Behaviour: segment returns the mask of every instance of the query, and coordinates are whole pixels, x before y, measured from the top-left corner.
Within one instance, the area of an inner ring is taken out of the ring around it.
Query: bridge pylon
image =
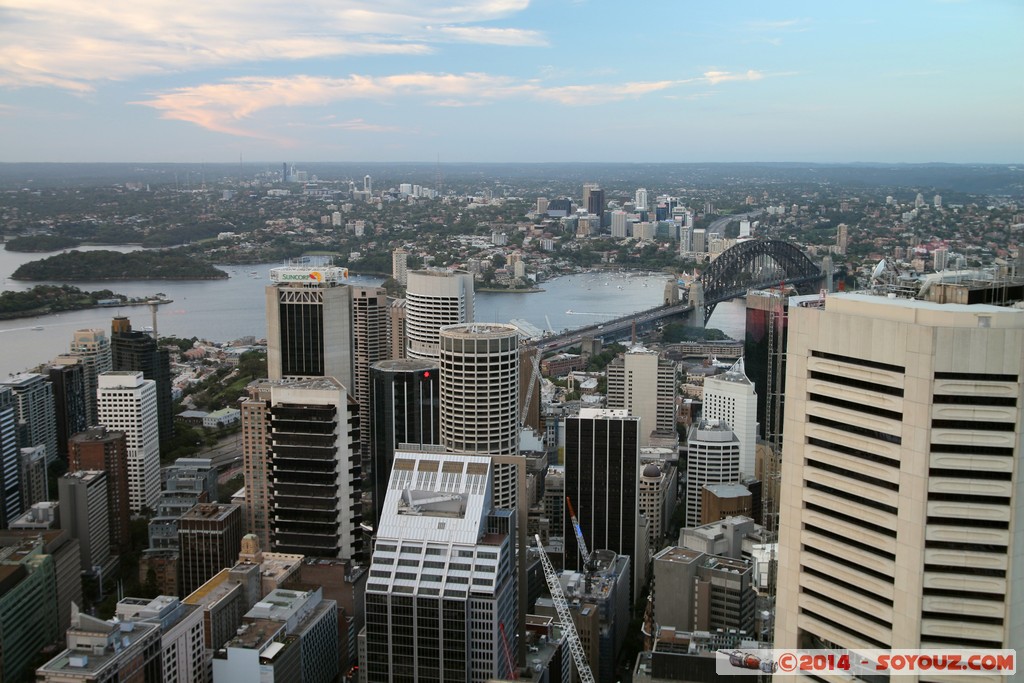
[[[705,325],[705,321],[703,313],[705,305],[704,289],[703,284],[700,280],[695,279],[689,284],[688,293],[688,304],[693,306],[693,314],[687,317],[687,326],[704,329]]]

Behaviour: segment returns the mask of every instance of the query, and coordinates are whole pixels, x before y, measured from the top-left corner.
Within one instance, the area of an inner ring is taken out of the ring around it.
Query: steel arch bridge
[[[789,242],[779,240],[757,239],[743,242],[722,252],[701,275],[699,279],[703,287],[705,325],[710,318],[717,304],[743,295],[750,289],[766,288],[783,282],[793,285],[802,293],[814,293],[825,276],[820,266],[810,259],[801,249]]]

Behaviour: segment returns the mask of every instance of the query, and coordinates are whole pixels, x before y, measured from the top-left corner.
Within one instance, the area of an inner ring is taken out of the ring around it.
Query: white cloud
[[[524,98],[570,106],[588,106],[637,98],[659,92],[667,94],[673,89],[688,85],[712,85],[732,81],[753,81],[766,77],[761,72],[750,70],[743,73],[708,71],[703,76],[685,79],[638,82],[553,85],[538,79],[524,79],[479,72],[457,74],[417,72],[378,77],[355,74],[340,78],[304,75],[281,77],[243,77],[222,82],[179,88],[155,94],[150,99],[133,103],[157,109],[163,118],[191,123],[214,132],[280,141],[278,133],[263,133],[255,116],[264,110],[286,107],[311,107],[364,100],[389,103],[405,98],[416,98],[428,105],[443,107],[477,106],[514,98]],[[360,117],[333,126],[362,132],[390,132],[389,128],[367,123]]]
[[[542,33],[524,29],[476,25],[506,19],[528,6],[528,0],[312,0],[296,3],[285,0],[227,0],[183,5],[179,0],[104,0],[86,3],[79,0],[0,0],[0,87],[47,86],[83,93],[92,90],[97,82],[247,63],[365,55],[400,54],[417,55],[430,53],[438,43],[461,42],[513,46],[533,46],[546,44]]]

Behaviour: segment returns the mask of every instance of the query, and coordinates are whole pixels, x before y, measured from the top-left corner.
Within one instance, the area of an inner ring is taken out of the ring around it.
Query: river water
[[[216,341],[230,341],[246,336],[265,337],[264,287],[269,283],[269,270],[281,264],[273,264],[217,266],[231,275],[230,279],[209,281],[104,281],[72,283],[83,290],[110,289],[119,294],[134,297],[149,297],[160,291],[174,302],[159,307],[157,327],[162,336],[196,337]],[[661,305],[667,278],[663,275],[595,272],[561,277],[541,283],[542,293],[505,293],[477,292],[475,302],[475,320],[483,322],[507,322],[513,319],[522,319],[541,329],[571,329]],[[127,315],[136,329],[152,325],[148,306],[83,310],[0,322],[0,377],[40,364],[67,350],[74,329],[99,328],[108,330],[113,315]],[[742,338],[745,324],[742,300],[719,305],[708,326],[719,328],[735,338]],[[0,250],[0,278],[4,290],[26,290],[39,283],[9,280],[9,276],[21,264],[50,254],[27,254]],[[383,278],[354,275],[350,284],[377,285]],[[105,248],[131,252],[139,247],[124,246]]]

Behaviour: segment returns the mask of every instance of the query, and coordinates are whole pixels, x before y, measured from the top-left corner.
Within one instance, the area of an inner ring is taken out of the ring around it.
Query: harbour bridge
[[[633,313],[599,324],[591,325],[540,339],[530,344],[545,352],[572,347],[579,344],[583,337],[599,336],[608,339],[621,338],[630,332],[634,324],[639,328],[648,328],[662,321],[683,315],[697,307],[701,307],[705,325],[710,318],[717,304],[746,294],[748,289],[761,289],[785,283],[793,286],[801,293],[814,293],[830,277],[829,266],[816,264],[800,248],[789,242],[780,240],[757,239],[742,242],[722,252],[691,286],[690,301],[657,307]]]

